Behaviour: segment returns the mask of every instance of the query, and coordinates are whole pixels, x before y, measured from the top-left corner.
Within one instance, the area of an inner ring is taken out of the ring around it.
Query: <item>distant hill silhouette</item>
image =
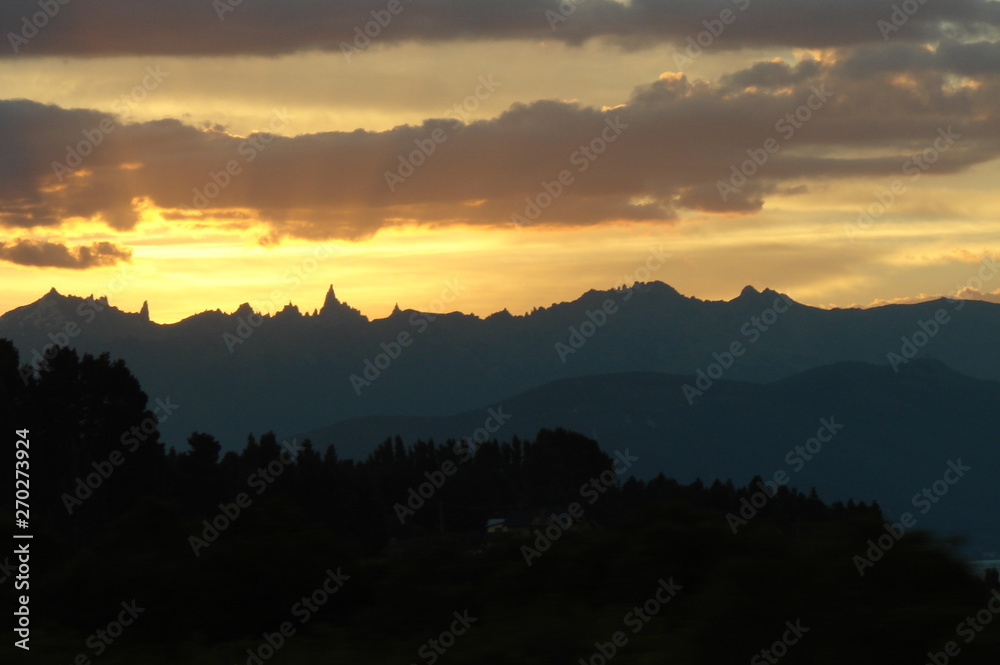
[[[589,654],[612,652],[598,637],[624,622],[638,636],[620,662],[654,662],[666,652],[693,664],[735,663],[776,638],[775,625],[807,635],[786,662],[917,663],[954,637],[961,617],[978,617],[962,629],[977,641],[961,658],[970,665],[996,662],[1000,624],[982,618],[996,589],[997,570],[975,573],[935,534],[885,526],[886,514],[870,501],[825,502],[815,495],[782,486],[763,494],[759,476],[742,486],[729,482],[680,482],[661,474],[647,481],[629,477],[638,451],[608,455],[589,437],[560,428],[483,444],[474,452],[445,443],[384,441],[363,461],[348,460],[265,433],[221,457],[219,444],[207,433],[192,434],[187,452],[166,451],[150,421],[158,410],[122,361],[61,349],[37,376],[21,382],[17,351],[0,338],[0,430],[30,429],[32,481],[31,614],[46,617],[39,662],[83,662],[76,654],[102,608],[130,608],[142,619],[117,633],[104,663],[268,661],[284,644],[280,662],[405,663],[426,636],[442,635],[441,617],[468,617],[476,637],[454,642],[446,657],[454,662],[505,663],[595,661]],[[24,595],[15,600],[13,572],[2,592],[15,607],[28,605]],[[623,380],[656,394],[656,380],[630,376]],[[116,441],[116,432],[138,421],[134,442]],[[920,385],[939,369],[930,367],[905,380]],[[586,393],[621,387],[597,377]],[[718,393],[737,397],[743,384],[723,384]],[[955,376],[949,391],[973,385]],[[561,390],[537,396],[542,406]],[[221,655],[193,661],[195,652]],[[12,523],[12,504],[0,511]],[[487,529],[499,517],[505,528]],[[498,407],[491,417],[506,421]]]
[[[228,451],[241,447],[249,431],[297,432],[322,427],[347,418],[382,414],[442,416],[480,407],[559,379],[623,372],[652,371],[683,375],[710,370],[716,354],[724,354],[735,341],[745,350],[722,375],[723,379],[768,382],[835,362],[860,361],[882,365],[890,375],[888,352],[900,352],[903,337],[912,338],[942,308],[949,318],[919,351],[969,376],[1000,380],[1000,345],[995,344],[995,331],[1000,329],[1000,305],[970,301],[958,306],[946,300],[866,309],[824,310],[794,303],[774,291],[747,288],[733,301],[705,301],[683,296],[666,284],[654,282],[616,290],[587,292],[573,302],[555,304],[518,317],[505,311],[483,318],[459,313],[427,314],[399,308],[386,318],[372,321],[337,299],[331,287],[322,310],[305,315],[291,304],[273,316],[257,316],[246,303],[230,314],[210,310],[169,325],[153,323],[147,306],[138,313],[126,313],[108,305],[107,300],[59,295],[54,289],[36,302],[0,316],[0,336],[13,340],[24,360],[37,359],[51,340],[64,341],[82,352],[107,353],[125,360],[152,398],[168,396],[182,407],[160,427],[167,443],[178,445],[195,429],[211,431]],[[366,360],[386,365],[369,385],[352,382],[352,375],[365,380]],[[410,342],[395,358],[378,358],[405,332]]]
[[[755,474],[770,480],[778,470],[787,472],[791,485],[805,492],[815,486],[823,500],[876,499],[893,520],[903,511],[913,511],[921,528],[932,528],[942,533],[967,532],[987,551],[1000,546],[1000,484],[997,477],[1000,383],[966,377],[936,361],[919,360],[906,364],[897,375],[885,367],[851,361],[813,369],[767,385],[721,381],[691,407],[680,390],[692,378],[653,373],[625,373],[560,380],[483,407],[449,417],[369,417],[352,419],[305,433],[319,450],[333,444],[339,456],[362,459],[387,436],[440,441],[472,435],[488,416],[487,406],[510,418],[495,437],[530,437],[543,427],[564,426],[597,439],[607,453],[628,448],[639,459],[630,470],[639,478],[650,478],[662,472],[681,481],[727,479],[746,484]],[[972,468],[935,503],[914,505],[911,497],[940,479],[952,459]],[[808,460],[793,450],[815,435],[823,418],[844,426]]]

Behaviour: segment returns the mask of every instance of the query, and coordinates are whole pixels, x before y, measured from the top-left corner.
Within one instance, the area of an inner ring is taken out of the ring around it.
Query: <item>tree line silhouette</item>
[[[751,657],[780,637],[785,621],[800,619],[810,630],[782,660],[787,663],[920,662],[953,638],[958,621],[986,607],[998,579],[980,580],[928,533],[909,533],[863,577],[851,562],[869,539],[882,535],[885,519],[876,503],[825,503],[814,493],[781,486],[735,535],[726,518],[761,489],[759,476],[740,488],[729,482],[681,484],[661,474],[646,482],[615,473],[616,460],[583,434],[542,429],[533,440],[493,440],[482,443],[385,440],[364,460],[339,460],[334,449],[317,450],[307,441],[280,441],[272,432],[249,436],[243,450],[225,452],[209,432],[192,432],[182,453],[164,445],[154,424],[171,405],[151,403],[123,362],[63,349],[23,381],[18,353],[8,341],[0,340],[0,418],[4,432],[30,428],[35,615],[50,639],[38,647],[70,661],[97,624],[121,602],[135,597],[147,611],[101,661],[142,662],[246,662],[248,649],[286,620],[297,599],[315,589],[327,570],[342,568],[351,578],[281,652],[279,662],[314,662],[319,655],[377,662],[408,662],[451,612],[466,609],[481,619],[446,658],[453,662],[518,663],[577,662],[618,629],[631,605],[645,600],[663,577],[684,585],[677,597],[617,654],[624,664],[666,654],[678,663],[716,663]],[[528,567],[523,554],[573,502],[585,508],[585,518],[561,534]],[[961,646],[964,663],[986,663],[1000,642],[994,625]],[[519,528],[487,534],[487,520],[515,518]],[[589,482],[602,478],[599,492],[582,492]],[[9,581],[3,595],[14,598]]]

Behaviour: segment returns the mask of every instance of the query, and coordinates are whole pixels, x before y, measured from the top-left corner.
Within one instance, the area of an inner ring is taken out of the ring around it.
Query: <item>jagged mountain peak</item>
[[[330,321],[335,323],[359,321],[368,321],[367,317],[363,315],[359,311],[338,299],[335,293],[332,283],[327,290],[323,305],[317,314],[325,320]]]
[[[248,302],[243,302],[245,303],[240,304],[236,310],[233,314],[235,316],[240,316],[244,317],[252,315],[255,313],[252,307]]]
[[[323,305],[320,311],[322,313],[326,313],[331,311],[341,305],[340,301],[336,297],[333,285],[331,284],[326,294]]]

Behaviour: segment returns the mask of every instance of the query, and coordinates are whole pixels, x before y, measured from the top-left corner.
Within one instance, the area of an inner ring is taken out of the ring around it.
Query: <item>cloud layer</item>
[[[909,179],[956,172],[1000,156],[1000,127],[996,122],[1000,60],[986,60],[996,43],[944,41],[936,48],[913,44],[845,49],[796,63],[760,62],[712,83],[669,74],[636,89],[627,103],[609,110],[556,101],[516,104],[496,118],[466,124],[446,117],[380,132],[362,131],[285,136],[294,125],[294,111],[277,109],[270,123],[275,133],[242,137],[194,127],[173,119],[131,124],[99,111],[55,107],[24,100],[0,101],[0,229],[56,228],[82,220],[96,220],[117,231],[134,228],[144,203],[166,211],[168,218],[232,223],[263,221],[271,227],[270,239],[284,236],[356,239],[395,224],[509,226],[516,223],[582,226],[614,221],[672,220],[685,210],[719,213],[754,213],[774,194],[794,194],[831,179],[865,176]]]
[[[63,244],[44,241],[24,240],[19,239],[12,242],[0,242],[0,260],[19,265],[46,268],[50,267],[79,270],[97,267],[110,266],[131,261],[131,251],[109,242],[97,242],[90,245],[71,248]]]
[[[628,4],[611,0],[419,0],[286,0],[278,3],[265,0],[151,0],[143,3],[141,12],[131,0],[62,3],[58,0],[17,0],[0,5],[0,26],[8,40],[7,56],[193,55],[282,54],[308,49],[339,51],[346,44],[365,47],[365,29],[381,45],[410,40],[428,41],[498,39],[558,40],[576,44],[595,38],[614,40],[632,48],[663,42],[681,43],[714,25],[719,36],[717,48],[788,46],[826,48],[880,41],[884,34],[903,41],[977,37],[1000,26],[1000,4],[986,0],[950,0],[946,2],[846,0],[826,2],[795,0],[631,0]],[[892,24],[893,4],[913,7]],[[878,22],[887,21],[901,30],[888,30]]]

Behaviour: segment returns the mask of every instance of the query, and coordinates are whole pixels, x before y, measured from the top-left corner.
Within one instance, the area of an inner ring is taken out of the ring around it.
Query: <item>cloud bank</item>
[[[464,124],[453,118],[437,118],[380,132],[362,131],[293,135],[295,110],[277,109],[270,124],[275,133],[243,137],[188,125],[174,118],[134,124],[95,110],[59,108],[25,100],[0,100],[0,229],[56,228],[83,220],[98,221],[115,230],[133,229],[145,202],[164,211],[169,219],[267,223],[273,237],[358,239],[397,224],[509,226],[519,223],[582,226],[615,221],[671,221],[685,210],[746,215],[758,211],[770,196],[795,194],[833,179],[861,177],[913,178],[954,173],[1000,156],[1000,126],[996,122],[1000,60],[984,60],[996,44],[945,42],[934,48],[901,42],[882,49],[852,48],[795,63],[761,62],[710,83],[671,73],[636,89],[626,104],[608,110],[547,100],[514,105],[496,118]]]
[[[607,39],[633,49],[666,42],[682,44],[708,28],[720,33],[716,48],[775,47],[833,48],[890,39],[917,42],[947,38],[978,38],[1000,27],[1000,4],[986,0],[951,0],[947,2],[846,0],[823,2],[796,0],[632,0],[626,4],[612,0],[312,0],[149,0],[138,5],[130,0],[71,2],[60,0],[14,0],[0,5],[0,27],[7,38],[6,56],[231,55],[275,55],[310,49],[337,51],[372,39],[384,45],[406,41],[440,41],[492,39],[554,40],[577,45],[592,39]],[[894,20],[895,6],[902,6]]]
[[[122,262],[131,262],[131,251],[109,242],[97,242],[90,245],[71,248],[63,244],[45,241],[25,240],[18,239],[12,242],[0,242],[0,260],[24,266],[81,270],[97,267],[112,266]]]

